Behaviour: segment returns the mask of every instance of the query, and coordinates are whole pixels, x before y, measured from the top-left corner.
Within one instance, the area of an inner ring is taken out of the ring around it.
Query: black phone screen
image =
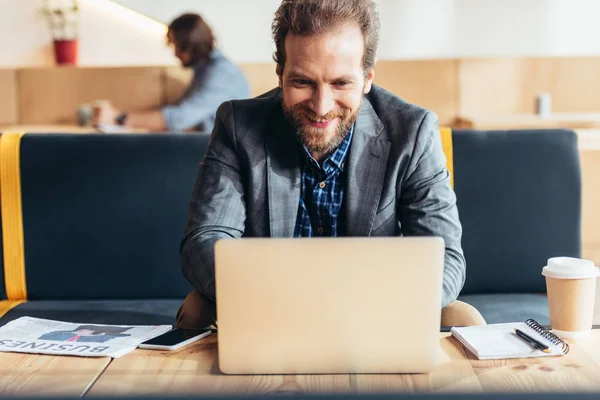
[[[199,335],[206,333],[210,329],[195,330],[176,328],[172,330],[165,333],[154,338],[144,342],[143,344],[147,344],[165,346],[172,346],[192,338]]]

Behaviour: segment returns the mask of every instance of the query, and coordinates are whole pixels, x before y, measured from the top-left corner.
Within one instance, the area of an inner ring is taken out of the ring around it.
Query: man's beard
[[[362,98],[361,103],[356,110],[344,108],[333,110],[323,116],[319,116],[303,103],[299,103],[291,107],[287,107],[284,100],[282,103],[282,108],[287,119],[294,128],[300,140],[309,152],[328,155],[334,152],[341,144],[348,134],[350,129],[356,120],[362,106]],[[335,118],[339,118],[334,134],[328,141],[323,140],[327,128],[317,128],[306,124],[306,119],[318,122],[329,121]]]

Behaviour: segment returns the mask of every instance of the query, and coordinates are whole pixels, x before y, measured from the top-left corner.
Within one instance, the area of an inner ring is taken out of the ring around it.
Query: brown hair
[[[169,26],[167,35],[171,41],[183,51],[189,51],[191,57],[194,62],[200,62],[206,60],[214,48],[214,37],[211,29],[205,22],[200,15],[194,14],[183,14],[171,22]]]
[[[273,58],[277,65],[278,74],[282,75],[286,59],[285,50],[285,39],[288,33],[303,36],[308,36],[323,33],[347,23],[355,23],[360,27],[365,41],[365,49],[363,59],[363,66],[365,73],[374,67],[379,38],[380,21],[374,0],[283,0],[275,15],[272,25],[272,35],[277,48]]]

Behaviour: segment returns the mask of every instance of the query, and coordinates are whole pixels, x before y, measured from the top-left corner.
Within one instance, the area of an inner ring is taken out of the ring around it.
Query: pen
[[[525,341],[533,347],[546,353],[550,353],[551,351],[549,348],[535,339],[518,329],[515,329],[515,331],[516,335]]]

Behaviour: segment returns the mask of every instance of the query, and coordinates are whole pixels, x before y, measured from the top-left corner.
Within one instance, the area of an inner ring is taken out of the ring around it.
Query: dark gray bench
[[[531,317],[543,324],[549,324],[549,319],[544,278],[540,273],[548,258],[555,256],[581,257],[581,180],[577,137],[574,132],[566,130],[512,131],[487,131],[458,130],[453,132],[455,185],[460,216],[463,227],[463,244],[467,265],[467,278],[460,299],[475,306],[489,323],[521,321]]]
[[[1,324],[23,315],[79,322],[117,324],[174,324],[176,311],[191,288],[181,272],[179,249],[186,221],[188,206],[199,163],[205,153],[209,136],[204,134],[91,135],[57,134],[27,134],[22,139],[20,149],[20,168],[27,296],[28,301],[12,309],[0,320]],[[0,281],[0,300],[6,298],[4,286]],[[4,278],[3,263],[0,267],[0,279]]]
[[[23,136],[20,155],[26,283],[28,301],[12,309],[0,320],[1,324],[23,315],[79,322],[117,324],[174,324],[176,310],[191,288],[181,273],[179,250],[198,163],[204,154],[209,139],[208,135],[79,135],[34,134]],[[534,318],[544,325],[549,323],[544,280],[540,273],[547,258],[554,256],[580,256],[580,177],[576,135],[570,130],[493,132],[453,131],[455,187],[464,234],[463,245],[467,262],[467,280],[460,299],[477,307],[488,322],[517,321]],[[0,300],[6,299],[3,263],[0,267]]]

